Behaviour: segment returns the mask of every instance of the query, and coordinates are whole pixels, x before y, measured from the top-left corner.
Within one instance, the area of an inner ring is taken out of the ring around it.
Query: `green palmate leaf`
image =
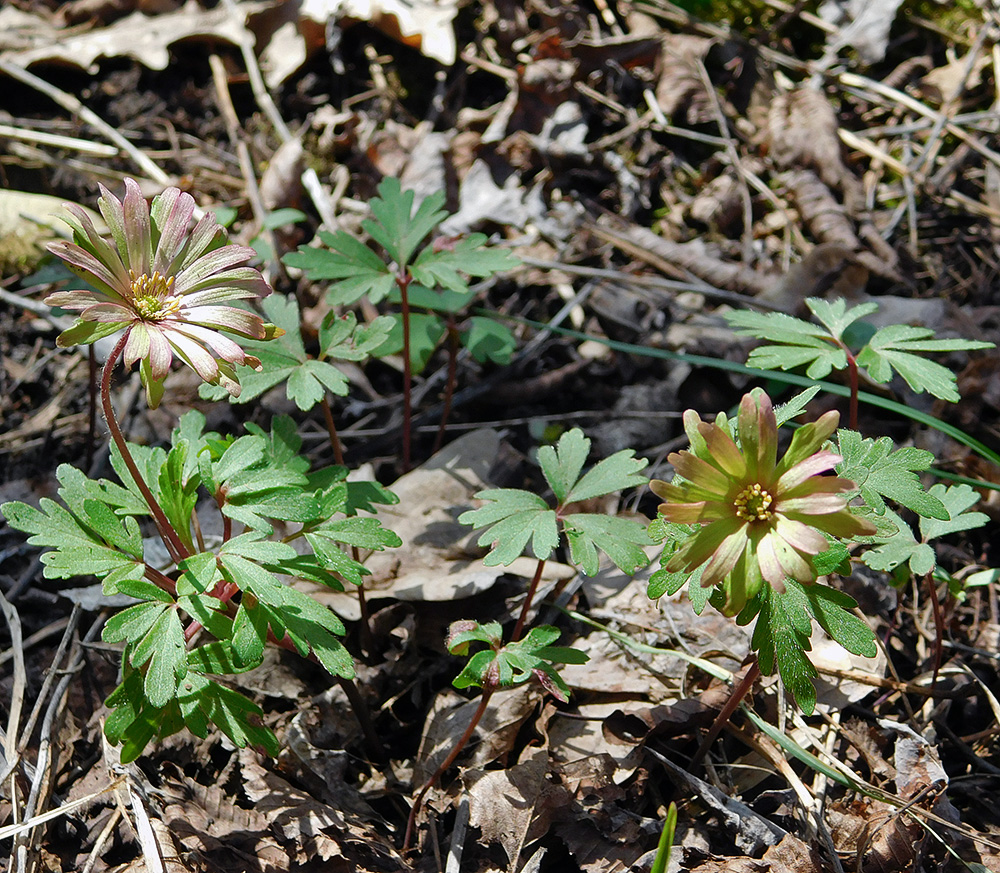
[[[517,345],[516,339],[507,327],[494,319],[476,316],[469,319],[469,326],[459,334],[462,345],[469,350],[475,360],[480,363],[491,362],[502,365],[509,364]]]
[[[148,664],[144,680],[143,693],[153,707],[162,707],[175,696],[178,676],[183,674],[185,661],[185,645],[183,629],[172,598],[151,584],[146,595],[155,598],[128,608],[109,619],[102,633],[102,639],[109,643],[125,642],[128,662],[137,669]],[[123,593],[140,593],[136,585]]]
[[[790,400],[774,407],[776,423],[779,428],[790,421],[805,413],[808,405],[821,389],[818,385],[795,394]]]
[[[949,520],[941,520],[936,518],[922,517],[919,522],[923,541],[927,541],[954,533],[981,527],[989,521],[989,516],[980,512],[969,512],[968,510],[979,502],[980,496],[973,488],[966,484],[947,486],[938,483],[929,490],[929,494],[942,502],[950,514]]]
[[[348,378],[331,362],[339,360],[355,361],[364,359],[385,340],[391,326],[389,317],[379,317],[370,325],[359,326],[353,313],[338,319],[332,312],[327,315],[320,330],[320,354],[315,359],[306,352],[298,304],[294,297],[272,294],[261,303],[267,318],[284,331],[284,335],[268,341],[243,340],[242,345],[261,360],[262,370],[258,372],[249,367],[239,366],[236,371],[243,388],[238,398],[230,398],[233,403],[247,403],[283,382],[287,382],[286,395],[303,411],[309,410],[326,396],[326,391],[342,396],[348,393]],[[230,396],[224,388],[205,384],[200,389],[201,396],[217,400]]]
[[[803,593],[809,602],[809,611],[827,634],[846,650],[856,655],[869,658],[876,657],[878,650],[875,635],[869,625],[850,611],[857,607],[856,601],[844,592],[822,585],[803,586]]]
[[[441,286],[458,293],[466,293],[469,289],[468,282],[463,275],[483,278],[491,276],[497,272],[516,268],[521,262],[507,250],[487,245],[487,236],[475,232],[464,238],[440,240],[422,250],[409,269],[416,281],[428,287]]]
[[[497,654],[491,650],[485,650],[477,653],[471,657],[462,670],[452,682],[453,686],[460,689],[473,686],[480,687],[486,683],[487,674],[495,664]]]
[[[281,260],[288,266],[303,270],[311,281],[334,280],[329,289],[326,300],[332,305],[348,305],[366,296],[375,304],[386,296],[395,285],[395,280],[386,263],[371,249],[344,231],[333,233],[319,231],[319,237],[327,248],[323,249],[300,246],[297,252],[286,254]]]
[[[481,626],[477,621],[465,620],[451,624],[447,640],[448,649],[454,654],[467,655],[471,643],[484,642],[489,648],[473,655],[453,682],[454,686],[460,688],[490,684],[502,687],[523,683],[533,678],[537,679],[545,689],[564,702],[569,700],[569,689],[553,665],[566,663],[581,664],[590,660],[586,654],[575,649],[550,645],[560,637],[559,629],[549,626],[541,626],[531,629],[522,640],[502,646],[501,626],[496,621]]]
[[[359,326],[353,311],[338,317],[331,311],[325,316],[320,329],[320,358],[345,361],[361,361],[372,355],[377,348],[384,343],[393,325],[393,320],[388,316],[379,316],[369,323]]]
[[[409,313],[410,328],[410,359],[412,371],[419,374],[426,366],[434,352],[447,332],[447,327],[444,321],[433,313]],[[401,353],[403,349],[403,323],[401,314],[394,314],[386,317],[392,320],[391,329],[384,340],[372,354],[381,358]]]
[[[288,415],[279,415],[272,419],[270,432],[265,431],[254,423],[249,422],[245,425],[248,432],[264,439],[264,462],[273,469],[288,469],[299,475],[306,475],[311,464],[308,459],[299,454],[302,443],[295,421]]]
[[[936,562],[935,550],[929,545],[917,541],[910,526],[888,507],[884,513],[896,524],[896,530],[889,535],[871,538],[881,544],[864,552],[861,560],[873,570],[889,572],[902,565],[909,565],[910,571],[917,575],[924,575],[932,570]]]
[[[242,437],[226,448],[219,459],[213,462],[206,459],[202,465],[204,479],[212,484],[212,489],[222,503],[221,510],[224,515],[251,527],[269,533],[273,530],[269,520],[291,521],[304,523],[314,519],[320,514],[317,498],[303,490],[309,479],[287,462],[277,468],[263,465],[268,451],[268,442],[258,434]]]
[[[250,745],[262,747],[269,755],[277,756],[280,746],[274,734],[260,723],[264,712],[255,704],[234,690],[194,673],[190,673],[183,692],[178,696],[178,701],[186,726],[195,734],[202,737],[207,736],[207,723],[214,723],[239,748]]]
[[[191,518],[197,502],[200,478],[195,467],[188,464],[189,444],[185,439],[176,439],[160,471],[158,479],[160,498],[159,503],[171,525],[189,550],[194,551],[194,546],[191,530]]]
[[[305,532],[305,538],[319,560],[325,563],[327,569],[342,576],[351,583],[360,586],[363,582],[362,576],[369,572],[363,565],[348,557],[340,546],[345,545],[377,551],[402,546],[402,541],[395,533],[382,527],[379,520],[355,517],[331,520],[321,527]]]
[[[642,526],[633,520],[598,514],[569,514],[563,520],[573,562],[588,576],[595,576],[599,569],[598,550],[603,551],[620,570],[629,575],[649,563],[643,547],[653,544]]]
[[[830,301],[819,298],[808,298],[804,301],[817,320],[821,322],[833,338],[844,341],[845,331],[858,320],[877,311],[879,304],[872,302],[864,303],[847,309],[847,302],[842,298]]]
[[[513,489],[495,489],[476,493],[476,498],[488,502],[484,507],[463,513],[459,518],[460,523],[470,525],[476,529],[487,528],[478,540],[479,545],[493,544],[484,561],[489,566],[508,565],[518,558],[530,541],[534,557],[546,560],[558,544],[559,536],[556,515],[541,498],[529,492]]]
[[[353,661],[337,637],[344,635],[344,628],[339,618],[329,609],[302,592],[283,584],[269,568],[259,565],[257,561],[279,562],[290,558],[286,550],[295,551],[285,544],[261,541],[243,536],[225,543],[218,559],[226,578],[254,597],[244,599],[240,604],[234,624],[233,649],[242,660],[255,658],[262,653],[268,626],[279,640],[287,636],[301,655],[314,654],[319,662],[332,674],[350,678],[354,676]]]
[[[737,335],[756,337],[773,343],[751,350],[747,364],[755,368],[787,370],[807,366],[806,374],[809,378],[822,379],[835,369],[844,369],[847,364],[846,351],[836,344],[836,339],[824,328],[781,313],[759,313],[744,311],[726,313],[726,320],[737,329]]]
[[[930,329],[905,325],[890,325],[877,331],[858,355],[857,362],[875,382],[885,383],[890,380],[894,371],[902,376],[911,389],[919,393],[926,391],[939,398],[956,403],[960,399],[955,375],[946,367],[921,357],[919,353],[982,349],[995,347],[993,343],[952,339],[932,339],[934,332]]]
[[[891,438],[868,439],[853,431],[842,429],[837,432],[838,452],[844,460],[836,467],[837,474],[856,483],[864,502],[879,514],[885,511],[884,498],[888,498],[922,516],[944,520],[949,518],[948,510],[937,497],[924,490],[915,471],[927,469],[934,460],[931,452],[911,447],[894,450]]]
[[[626,449],[612,455],[598,463],[573,485],[565,502],[574,502],[587,500],[619,491],[648,484],[648,479],[640,473],[648,464],[648,460],[634,458],[634,450]]]
[[[771,674],[776,667],[785,686],[805,714],[812,714],[817,700],[813,680],[818,674],[806,654],[811,648],[808,604],[801,590],[792,585],[787,587],[785,594],[779,594],[769,586],[764,586],[759,597],[759,613],[750,645],[758,654],[758,662],[762,673]]]
[[[542,470],[558,502],[562,504],[566,501],[572,488],[576,485],[590,450],[591,442],[580,429],[574,428],[562,434],[555,446],[541,446],[538,451],[538,460]]]
[[[949,518],[944,520],[926,517],[920,518],[921,541],[917,540],[910,526],[888,509],[887,513],[897,525],[897,531],[889,536],[872,538],[880,545],[865,552],[862,559],[866,565],[876,570],[891,572],[904,565],[908,565],[910,572],[918,576],[925,575],[933,570],[937,563],[936,551],[928,542],[946,535],[980,527],[989,520],[984,513],[967,511],[979,500],[978,494],[968,485],[945,486],[938,483],[930,489],[930,496],[939,499],[949,514]]]
[[[141,476],[155,499],[159,502],[159,474],[166,459],[166,452],[161,448],[128,443],[128,449],[134,460]],[[118,449],[113,440],[109,447],[111,464],[120,482],[142,502],[146,501],[135,482]]]
[[[680,524],[668,521],[659,515],[650,522],[647,530],[648,536],[655,542],[664,544],[660,559],[661,568],[651,575],[647,587],[647,596],[651,599],[655,600],[665,595],[670,596],[678,591],[690,580],[693,607],[698,590],[704,592],[704,596],[700,602],[700,608],[695,608],[696,613],[700,615],[708,598],[708,593],[698,585],[704,567],[699,567],[693,574],[686,571],[668,571],[664,568],[680,544],[690,538],[699,528],[695,525]]]
[[[81,520],[60,504],[48,498],[41,498],[39,510],[20,502],[3,503],[0,510],[10,526],[31,535],[28,544],[54,549],[42,555],[44,578],[62,579],[90,575],[102,578],[110,574],[138,578],[143,575],[141,535],[134,518],[119,519],[106,504],[90,499],[84,500],[85,519]],[[109,544],[95,528],[95,524],[113,540]],[[117,544],[124,545],[125,552]]]
[[[206,418],[202,413],[196,410],[189,410],[180,417],[178,425],[172,433],[172,444],[176,445],[182,441],[186,441],[188,445],[182,477],[185,482],[199,472],[199,464],[198,455],[209,446],[210,441],[217,441],[221,438],[218,433],[214,432],[205,433]]]
[[[363,222],[362,226],[386,251],[400,268],[406,268],[418,246],[448,214],[442,208],[446,198],[442,191],[426,196],[414,210],[415,191],[402,191],[399,181],[391,176],[381,182],[377,189],[379,196],[369,202],[374,219]]]
[[[476,641],[485,643],[493,648],[499,648],[502,643],[502,629],[500,623],[495,621],[482,624],[474,620],[460,620],[454,622],[450,625],[446,639],[446,646],[450,653],[465,656],[468,652],[470,643]]]
[[[449,315],[454,315],[467,308],[476,296],[471,290],[461,293],[447,289],[441,290],[433,289],[417,282],[412,282],[407,289],[407,300],[410,308],[424,309],[431,312]],[[390,295],[390,300],[399,305],[402,301],[402,295],[398,287]]]
[[[95,500],[110,507],[119,515],[143,516],[151,514],[148,505],[139,495],[107,479],[92,480],[84,472],[67,464],[61,464],[57,469],[57,478],[61,485],[58,494],[72,513],[80,518],[84,513],[83,505],[86,500]]]

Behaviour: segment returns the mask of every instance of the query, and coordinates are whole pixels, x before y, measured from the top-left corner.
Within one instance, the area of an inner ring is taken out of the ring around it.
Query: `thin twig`
[[[171,178],[146,155],[129,142],[119,131],[107,123],[72,95],[61,90],[0,55],[0,71],[44,94],[68,111],[96,129],[108,140],[116,145],[134,161],[136,165],[144,171],[148,177],[165,186],[172,184]]]

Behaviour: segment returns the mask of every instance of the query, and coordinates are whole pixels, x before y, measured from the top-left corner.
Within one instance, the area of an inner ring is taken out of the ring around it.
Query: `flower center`
[[[151,275],[145,274],[137,276],[133,271],[129,271],[132,282],[131,288],[135,309],[143,320],[160,320],[176,313],[180,307],[180,301],[170,294],[175,280],[173,276],[164,277],[157,271]]]
[[[759,483],[755,483],[743,489],[734,500],[737,517],[747,521],[767,521],[774,515],[769,508],[774,500],[769,492],[762,488]]]

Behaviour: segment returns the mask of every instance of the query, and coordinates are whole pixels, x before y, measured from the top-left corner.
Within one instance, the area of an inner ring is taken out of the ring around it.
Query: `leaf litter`
[[[54,191],[86,203],[97,182],[132,172],[137,154],[156,157],[148,188],[181,178],[211,206],[235,205],[247,242],[263,227],[231,142],[213,121],[217,96],[206,72],[210,52],[223,56],[240,111],[240,135],[261,175],[284,140],[260,93],[247,86],[242,46],[253,45],[296,145],[323,173],[319,192],[289,170],[289,203],[269,192],[268,208],[293,205],[354,235],[380,176],[397,176],[425,195],[443,188],[454,211],[445,233],[494,232],[524,255],[560,268],[524,267],[515,282],[482,289],[483,300],[505,312],[542,322],[576,317],[575,327],[664,349],[732,357],[739,345],[724,315],[748,298],[802,319],[808,298],[879,303],[881,317],[910,327],[877,349],[884,364],[934,333],[990,341],[1000,334],[994,295],[997,267],[996,14],[959,5],[937,24],[933,3],[822,3],[818,14],[758,3],[739,26],[708,4],[688,3],[702,19],[665,2],[625,8],[486,2],[415,17],[407,4],[317,4],[317,10],[264,1],[100,11],[68,30],[73,12],[23,0],[0,9],[0,69],[13,85],[3,129],[12,194]],[[845,761],[868,795],[797,764],[792,773],[824,810],[820,816],[786,791],[787,781],[747,722],[738,720],[703,774],[685,771],[728,686],[663,648],[739,671],[747,644],[740,628],[670,597],[650,603],[643,586],[610,568],[579,585],[567,563],[549,562],[543,583],[580,614],[647,647],[640,651],[581,621],[559,618],[592,660],[564,670],[574,700],[558,707],[529,686],[500,692],[461,763],[429,798],[421,869],[449,869],[606,871],[649,868],[667,801],[681,801],[676,870],[960,869],[958,860],[1000,870],[1000,822],[981,798],[995,792],[996,579],[972,587],[949,607],[950,663],[978,680],[931,673],[924,600],[860,575],[847,583],[888,644],[876,663],[854,663],[838,648],[827,665],[841,697],[819,695],[818,710],[833,723],[824,740],[789,724],[786,735],[813,754]],[[129,773],[131,801],[101,799],[30,832],[31,859],[53,870],[409,870],[398,849],[408,801],[466,725],[476,704],[447,685],[457,668],[442,644],[449,620],[470,614],[503,621],[516,616],[531,562],[491,567],[470,529],[456,522],[484,488],[516,487],[534,475],[532,429],[580,422],[589,432],[620,418],[657,422],[634,447],[652,458],[680,429],[651,402],[618,403],[625,391],[670,387],[671,410],[721,408],[737,399],[747,377],[615,352],[578,362],[583,347],[549,333],[505,370],[463,361],[463,377],[518,399],[498,408],[483,391],[457,396],[456,441],[400,479],[380,440],[397,430],[398,384],[391,368],[369,368],[346,383],[343,435],[352,461],[370,461],[402,501],[383,510],[405,545],[370,559],[373,623],[389,642],[380,660],[359,666],[365,695],[391,752],[384,763],[370,757],[339,688],[328,688],[309,666],[275,653],[265,679],[246,683],[286,745],[275,762],[213,734],[203,741],[176,735]],[[45,356],[56,331],[47,317],[3,296],[0,468],[3,489],[48,496],[38,472],[52,457],[77,462],[86,438],[86,364],[76,356]],[[100,756],[101,701],[114,683],[115,653],[92,641],[81,647],[80,687],[52,701],[44,732],[17,738],[31,760],[55,741],[51,810],[114,783]],[[55,655],[51,620],[70,605],[3,531],[3,587],[30,632],[22,643],[34,689]],[[988,566],[989,543],[960,536],[968,504],[959,488],[935,494],[959,516],[883,545],[886,571],[905,563],[924,571],[928,542],[945,536],[956,567]],[[887,389],[996,438],[995,351],[958,376],[962,403],[950,410],[892,380]],[[28,73],[59,84],[134,142],[120,157],[83,148],[106,134],[68,100],[41,111]],[[952,469],[999,481],[960,446],[946,444]],[[312,219],[277,234],[285,252],[312,239]],[[913,471],[900,458],[871,489],[903,487]],[[21,253],[2,259],[4,278],[29,275]],[[757,710],[777,713],[774,683],[761,684]],[[133,432],[158,440],[156,421],[137,412]],[[912,445],[942,453],[933,432],[913,430]],[[297,413],[295,399],[266,396],[270,412]],[[433,399],[444,376],[433,359],[425,391]],[[768,778],[751,786],[739,769],[764,769]],[[215,411],[224,420],[238,432],[244,412]],[[13,700],[17,673],[4,673],[4,700]],[[337,611],[352,622],[354,602],[335,598]],[[421,439],[428,449],[436,426],[428,416]],[[2,807],[11,822],[23,788]],[[299,286],[302,312],[318,302]],[[610,433],[604,455],[625,448]]]

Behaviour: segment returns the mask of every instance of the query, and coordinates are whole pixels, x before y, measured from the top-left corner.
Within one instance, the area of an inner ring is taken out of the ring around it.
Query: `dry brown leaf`
[[[291,856],[293,869],[304,862],[318,858],[336,863],[342,858],[354,867],[338,865],[330,869],[352,869],[358,871],[392,871],[409,869],[389,840],[384,822],[375,827],[328,805],[321,803],[274,772],[263,768],[254,752],[244,748],[238,754],[244,778],[243,790],[254,805],[254,811],[266,817],[279,844]]]
[[[507,855],[510,873],[514,873],[523,848],[545,833],[550,822],[543,820],[532,829],[532,822],[539,816],[538,803],[547,790],[551,790],[546,781],[548,769],[548,749],[533,747],[526,759],[508,769],[491,771],[469,770],[463,774],[470,805],[470,823],[481,830],[481,840],[486,844],[499,843]]]
[[[495,692],[487,709],[477,728],[468,753],[470,766],[483,767],[509,752],[517,732],[533,711],[542,695],[538,688],[530,685],[522,685]],[[478,699],[463,701],[455,691],[446,688],[437,695],[427,717],[414,769],[414,784],[420,785],[434,772],[451,751],[457,738],[465,731],[479,703]]]
[[[657,102],[664,114],[677,124],[695,125],[704,123],[713,119],[712,104],[705,92],[705,85],[700,71],[700,67],[713,43],[712,39],[688,34],[667,33],[663,36],[660,73],[655,92]]]
[[[851,173],[843,161],[837,119],[829,99],[823,92],[806,87],[790,92],[776,95],[769,108],[766,138],[769,154],[780,169],[799,169],[804,166],[813,170],[828,187],[842,191],[849,210],[852,203],[863,203],[859,182]]]

